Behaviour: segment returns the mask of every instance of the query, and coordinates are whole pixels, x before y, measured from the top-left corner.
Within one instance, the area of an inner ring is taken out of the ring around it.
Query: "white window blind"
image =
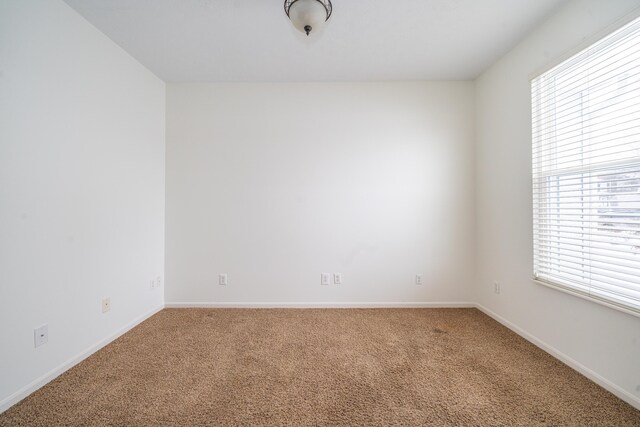
[[[564,62],[532,80],[532,142],[534,247],[534,279],[635,312],[640,313],[640,18],[632,22]]]

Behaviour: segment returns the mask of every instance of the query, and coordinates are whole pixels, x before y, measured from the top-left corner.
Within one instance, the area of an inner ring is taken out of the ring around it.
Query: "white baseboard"
[[[564,363],[586,377],[637,409],[640,409],[640,398],[637,397],[588,368],[557,349],[531,334],[522,329],[494,312],[479,304],[475,304],[476,308],[524,338],[530,342]]]
[[[106,338],[100,341],[94,345],[50,371],[1,401],[0,402],[0,413],[4,412],[12,406],[82,361],[147,319],[162,310],[165,306],[160,306],[145,314],[138,317]]]
[[[310,303],[300,302],[271,302],[267,303],[247,302],[217,302],[213,303],[201,302],[190,302],[186,303],[180,302],[170,302],[165,304],[165,308],[269,308],[471,308],[476,307],[476,303],[464,302],[351,302],[347,303],[327,302]]]

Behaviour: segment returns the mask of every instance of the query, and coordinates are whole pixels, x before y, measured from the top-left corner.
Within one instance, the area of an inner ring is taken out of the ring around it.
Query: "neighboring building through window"
[[[640,314],[640,18],[532,80],[532,131],[534,276],[536,280]]]

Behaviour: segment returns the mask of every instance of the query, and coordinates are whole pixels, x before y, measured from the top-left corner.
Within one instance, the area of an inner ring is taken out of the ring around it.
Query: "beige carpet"
[[[362,309],[307,310],[165,309],[1,415],[0,426],[94,426],[275,425],[356,425],[513,426],[517,425],[574,426],[640,426],[639,412],[475,309]]]

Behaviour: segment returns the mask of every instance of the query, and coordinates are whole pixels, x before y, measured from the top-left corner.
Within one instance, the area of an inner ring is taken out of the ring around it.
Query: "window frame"
[[[588,49],[622,28],[636,20],[640,19],[640,15],[637,10],[599,32],[587,38],[578,46],[563,54],[529,77],[530,90],[531,140],[531,190],[532,234],[531,246],[532,250],[532,282],[553,289],[629,314],[640,317],[640,306],[632,307],[590,292],[590,284],[584,282],[578,286],[574,283],[564,282],[560,279],[549,280],[538,276],[535,271],[536,261],[536,211],[541,205],[541,196],[538,196],[537,205],[535,201],[536,182],[533,177],[556,177],[567,173],[580,174],[592,173],[593,169],[589,166],[585,166],[561,168],[536,174],[534,170],[534,120],[534,97],[533,82],[548,72],[557,68],[561,70],[571,66],[589,55]],[[617,172],[629,165],[637,165],[638,161],[634,159],[624,159],[624,160],[602,164],[597,166],[613,167],[617,166]],[[614,43],[620,37],[616,37],[604,46]]]

